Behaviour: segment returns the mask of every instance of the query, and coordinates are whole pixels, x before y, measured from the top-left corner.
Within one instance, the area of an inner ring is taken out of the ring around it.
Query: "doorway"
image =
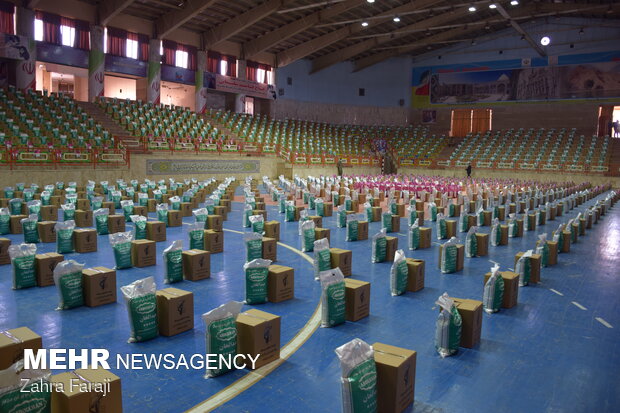
[[[599,106],[599,111],[597,132],[597,136],[609,136],[617,138],[620,138],[620,106],[609,105]]]

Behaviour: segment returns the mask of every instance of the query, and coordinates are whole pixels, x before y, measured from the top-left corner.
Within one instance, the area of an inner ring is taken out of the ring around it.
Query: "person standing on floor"
[[[613,124],[613,136],[616,137],[620,137],[620,120],[616,120]]]
[[[337,168],[338,176],[342,177],[343,173],[343,164],[341,159],[339,159],[337,163]]]
[[[471,177],[472,167],[470,162],[466,169],[468,179],[469,178]]]

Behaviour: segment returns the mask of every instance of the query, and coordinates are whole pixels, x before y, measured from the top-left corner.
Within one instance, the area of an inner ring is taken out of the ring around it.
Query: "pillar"
[[[16,87],[21,90],[36,89],[36,47],[34,37],[34,11],[23,7],[16,7],[16,33],[26,38],[24,49],[21,54],[24,60],[19,61],[15,64],[16,74]]]
[[[147,77],[147,101],[156,105],[160,104],[161,74],[161,64],[160,45],[160,41],[156,39],[151,39],[149,46],[149,57]]]
[[[235,94],[235,113],[245,113],[245,94]],[[246,60],[237,60],[237,78],[244,80],[246,79]]]
[[[197,51],[197,68],[195,76],[195,109],[196,113],[202,114],[206,111],[207,99],[207,86],[204,82],[204,77],[206,69],[207,61],[207,51]]]
[[[88,86],[88,102],[95,102],[100,97],[104,96],[105,65],[104,42],[104,29],[100,26],[90,26],[90,33],[89,71]]]

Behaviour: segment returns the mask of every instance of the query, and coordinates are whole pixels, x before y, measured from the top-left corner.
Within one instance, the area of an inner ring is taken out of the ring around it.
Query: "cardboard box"
[[[468,222],[468,229],[473,226],[477,226],[477,217],[475,214],[471,214],[467,216]]]
[[[11,243],[10,239],[6,238],[0,238],[0,265],[4,265],[9,264],[11,263],[9,254],[8,253],[8,248],[11,244]]]
[[[492,222],[492,211],[483,211],[483,226],[491,226]]]
[[[260,355],[254,367],[258,368],[280,358],[280,341],[281,317],[255,309],[251,309],[238,315],[236,320],[237,336],[237,354],[248,354],[254,356]],[[251,363],[246,367],[251,368]]]
[[[94,307],[107,304],[116,303],[117,299],[116,276],[116,271],[102,266],[85,269],[82,272],[84,299],[84,304],[89,307]]]
[[[42,221],[37,223],[37,227],[39,238],[42,243],[51,243],[56,242],[56,234],[55,229],[56,221]]]
[[[482,315],[483,310],[481,301],[475,300],[453,298],[458,311],[462,319],[461,342],[460,347],[473,348],[480,342],[481,337]]]
[[[432,229],[428,227],[421,227],[419,228],[420,232],[419,249],[423,249],[430,248],[431,246],[431,241]]]
[[[180,212],[182,217],[191,217],[192,215],[192,203],[190,202],[181,202],[180,207]]]
[[[351,276],[352,254],[352,250],[346,250],[338,248],[330,248],[331,264],[331,268],[339,268],[345,277]]]
[[[365,204],[367,199],[367,195],[365,194],[358,194],[358,203],[359,205],[363,205]]]
[[[109,210],[109,214],[115,214],[116,210],[115,209],[115,204],[114,202],[104,201],[106,202],[102,202],[102,208],[108,208]]]
[[[22,234],[23,232],[21,221],[23,219],[28,218],[28,216],[26,215],[20,214],[22,215],[11,215],[10,218],[10,233],[13,234]]]
[[[232,208],[232,205],[230,200],[225,199],[221,199],[219,204],[225,208],[227,212],[231,212]]]
[[[460,271],[463,270],[464,266],[464,245],[462,244],[456,244],[457,252],[457,254],[456,271]],[[441,257],[443,246],[443,244],[439,245],[438,267],[441,268]]]
[[[352,200],[351,203],[351,211],[355,212],[355,213],[359,212],[359,201],[357,200]]]
[[[143,216],[148,218],[147,206],[143,206],[135,205],[134,208],[133,213],[134,211],[134,215],[138,215]]]
[[[533,255],[529,258],[531,267],[529,283],[532,284],[540,283],[541,263],[542,263],[541,259],[541,255],[537,254],[531,254]],[[516,254],[514,263],[516,268],[516,264],[520,257],[525,253],[520,252]]]
[[[506,210],[505,206],[498,206],[498,220],[500,221],[504,221],[506,216]]]
[[[398,238],[396,237],[386,236],[386,261],[390,261],[390,262],[394,261],[394,259],[395,253],[398,248]]]
[[[324,228],[315,228],[315,240],[324,239],[322,238],[327,238],[331,245],[330,234],[330,229]]]
[[[511,203],[510,205],[509,203],[509,209],[508,213],[510,214],[512,213],[516,213],[516,205],[515,203]]]
[[[556,214],[557,209],[552,207],[549,207],[549,221],[555,220]]]
[[[147,240],[144,239],[140,240],[136,240],[132,241],[131,251],[132,261],[132,265],[139,268],[142,267],[152,266],[156,265],[156,258],[157,254],[156,249],[156,245],[155,241]]]
[[[62,391],[53,391],[51,397],[51,412],[75,413],[96,411],[97,412],[122,412],[122,401],[121,378],[104,369],[78,369],[73,372],[66,372],[51,376],[52,387]]]
[[[41,212],[40,210],[41,218],[44,221],[57,221],[58,219],[58,207],[54,205],[44,205],[46,206],[41,206]]]
[[[80,198],[78,199],[77,200],[76,209],[79,210],[89,210],[91,209],[91,205],[89,200],[88,199]]]
[[[124,215],[109,215],[108,218],[108,230],[110,234],[116,233],[119,232],[124,232],[126,231],[125,226],[125,220]]]
[[[447,219],[445,220],[446,226],[446,235],[447,239],[449,239],[456,236],[457,234],[457,221],[455,220],[451,220]]]
[[[397,206],[397,215],[400,217],[405,217],[406,211],[406,205],[403,203],[398,203]]]
[[[572,235],[570,230],[564,230],[562,233],[562,239],[563,239],[561,252],[566,253],[570,253],[571,235]]]
[[[209,229],[220,232],[223,230],[223,217],[220,215],[208,215],[207,217],[206,228]]]
[[[273,262],[277,261],[277,244],[276,239],[267,237],[262,237],[262,258],[271,260]]]
[[[509,229],[508,225],[500,225],[500,232],[501,236],[499,245],[508,245],[508,229]]]
[[[477,244],[477,256],[480,257],[487,256],[488,254],[489,240],[489,234],[481,233],[476,233],[475,236],[476,236]]]
[[[288,300],[294,298],[294,269],[290,267],[278,265],[270,265],[268,275],[268,301],[275,303]]]
[[[204,238],[205,244],[205,250],[210,252],[212,254],[219,253],[223,252],[224,246],[224,232],[218,232],[211,230],[205,230]]]
[[[59,195],[54,195],[50,197],[50,205],[57,206],[55,207],[60,207],[61,204],[62,206],[63,201],[63,197]]]
[[[333,214],[333,204],[330,202],[325,202],[324,205],[324,217],[331,217]]]
[[[396,233],[400,232],[400,216],[398,215],[392,215],[391,223],[392,227],[392,231],[390,231]]]
[[[354,322],[369,316],[370,302],[370,283],[364,281],[347,278],[345,280],[345,308],[346,320]]]
[[[382,202],[380,198],[373,198],[373,207],[380,207],[381,202]]]
[[[63,255],[56,253],[35,254],[35,274],[37,286],[42,287],[51,286],[55,285],[53,277],[53,271],[58,263],[64,261]]]
[[[157,201],[154,199],[148,199],[147,202],[147,211],[150,212],[156,212]]]
[[[424,288],[425,268],[425,261],[423,260],[408,258],[406,258],[407,265],[408,269],[408,278],[407,291],[416,292]]]
[[[368,221],[358,221],[358,241],[367,240],[368,238]]]
[[[524,223],[523,219],[516,219],[515,221],[517,225],[517,233],[516,237],[523,237],[524,231]]]
[[[73,233],[74,242],[75,248],[75,252],[80,253],[88,253],[97,251],[97,233],[95,229],[75,229]]]
[[[264,232],[266,237],[272,238],[279,242],[280,238],[280,223],[277,221],[269,221],[264,223]]]
[[[204,279],[210,278],[210,252],[203,250],[193,249],[182,252],[182,260],[184,279],[192,281],[198,281]]]
[[[146,239],[157,242],[166,241],[166,226],[164,222],[160,221],[148,221],[146,224],[146,233],[147,231]]]
[[[219,205],[221,206],[214,206],[214,215],[218,215],[222,216],[223,221],[226,221],[227,219],[227,212],[226,207]],[[266,222],[266,210],[265,212],[265,216],[264,217]],[[190,211],[190,215],[191,217],[191,213]]]
[[[75,221],[76,227],[80,228],[81,227],[92,227],[93,225],[93,211],[89,210],[83,210],[79,209],[75,211]]]
[[[156,291],[157,303],[157,314],[159,334],[163,336],[172,336],[194,329],[194,297],[192,292],[187,291],[175,288],[166,288],[161,290]]]
[[[381,221],[382,209],[381,207],[377,206],[373,207],[372,208],[372,222],[377,222]]]
[[[401,413],[414,403],[417,353],[415,351],[392,346],[378,342],[373,344],[375,364],[377,375],[377,407],[378,412],[387,413]]]
[[[182,219],[180,211],[176,210],[169,210],[168,213],[168,227],[178,227],[182,225]]]
[[[547,241],[547,244],[549,248],[549,250],[548,263],[547,261],[548,266],[555,265],[557,264],[558,260],[558,242],[551,241]]]
[[[315,228],[322,228],[322,217],[318,216],[308,216],[308,219],[313,220],[315,224]]]
[[[37,350],[42,349],[42,338],[27,327],[20,327],[13,329],[4,331],[0,331],[0,370],[8,369],[11,365],[20,360],[23,359],[23,353],[24,349],[30,349]]]
[[[499,272],[504,282],[504,290],[502,304],[502,308],[511,308],[517,305],[518,301],[519,281],[519,276],[517,273],[509,271]],[[483,285],[487,285],[486,284],[491,275],[489,271],[485,276]]]
[[[562,216],[563,214],[564,207],[563,202],[559,202],[556,207],[556,211],[555,216],[558,217]]]
[[[536,223],[537,225],[536,219],[536,215],[534,214],[528,214],[527,218],[528,220],[528,227],[529,231],[534,231],[536,228]]]

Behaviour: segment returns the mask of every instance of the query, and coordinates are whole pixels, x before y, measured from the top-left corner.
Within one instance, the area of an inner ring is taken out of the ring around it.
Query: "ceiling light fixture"
[[[550,44],[551,42],[551,41],[550,37],[546,36],[543,36],[540,41],[541,45],[546,46]]]
[[[366,27],[370,24],[369,23],[365,21],[360,24],[364,27]]]
[[[497,5],[493,3],[491,4],[489,4],[489,8],[492,9],[496,9],[497,7]]]
[[[395,16],[393,19],[394,22],[400,22],[401,20],[399,16]]]
[[[517,0],[513,0],[509,3],[513,6],[519,5],[519,1]]]
[[[471,12],[475,12],[477,10],[475,6],[470,6],[468,10]]]
[[[371,4],[375,2],[375,0],[367,0],[367,2]]]

